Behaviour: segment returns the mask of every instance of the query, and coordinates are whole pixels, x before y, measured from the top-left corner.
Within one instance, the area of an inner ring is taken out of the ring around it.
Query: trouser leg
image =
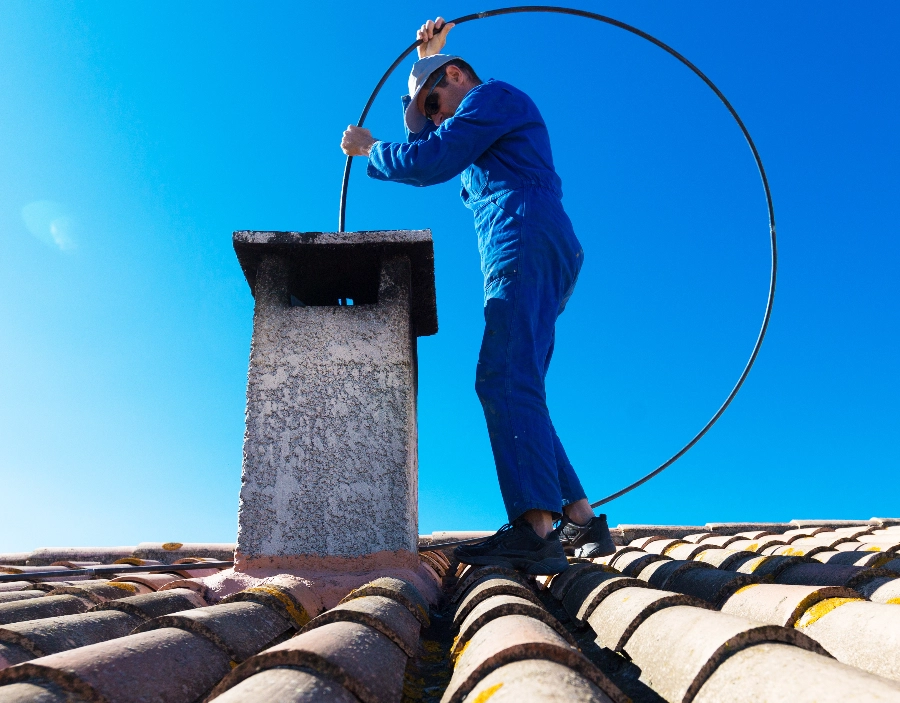
[[[587,497],[578,477],[551,422],[551,430],[561,497],[563,507]],[[555,343],[555,329],[545,362],[544,375],[545,379],[551,360]]]
[[[541,324],[533,302],[515,279],[502,282],[506,288],[503,298],[490,298],[485,305],[485,328],[476,377],[476,390],[483,407],[503,498],[510,522],[531,508],[545,510],[559,515],[562,502],[553,430],[546,404],[544,388],[544,368],[551,337],[545,324]]]

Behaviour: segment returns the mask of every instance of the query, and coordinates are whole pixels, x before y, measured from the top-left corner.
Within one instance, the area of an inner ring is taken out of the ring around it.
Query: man
[[[555,323],[573,292],[584,254],[561,203],[561,182],[553,167],[548,131],[537,108],[527,95],[507,83],[492,80],[482,82],[470,65],[458,57],[440,54],[452,25],[439,18],[425,24],[417,31],[419,60],[414,64],[409,81],[409,96],[404,96],[407,143],[394,143],[374,139],[368,130],[349,125],[340,144],[345,154],[368,157],[367,174],[373,178],[421,186],[438,184],[462,173],[461,198],[474,215],[485,282],[485,330],[476,373],[476,391],[483,406],[501,489],[510,523],[481,544],[457,547],[455,555],[463,563],[508,565],[531,574],[555,574],[566,568],[565,546],[591,558],[615,551],[604,516],[594,516],[579,480],[552,425],[546,403],[545,379],[554,345]],[[562,520],[554,531],[553,520]]]

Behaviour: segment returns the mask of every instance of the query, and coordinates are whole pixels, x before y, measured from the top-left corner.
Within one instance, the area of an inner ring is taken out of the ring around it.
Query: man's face
[[[430,117],[436,126],[440,126],[442,122],[454,115],[462,100],[472,87],[466,77],[457,66],[449,66],[446,71],[445,78],[439,87],[420,91],[417,100],[417,107],[422,114]],[[426,99],[430,106],[437,105],[436,111],[426,113]]]

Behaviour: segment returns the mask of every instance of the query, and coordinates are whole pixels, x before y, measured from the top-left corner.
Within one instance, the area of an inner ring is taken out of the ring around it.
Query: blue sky
[[[335,230],[343,160],[338,145],[343,127],[355,121],[372,87],[428,15],[457,16],[489,8],[472,4],[385,4],[32,2],[5,0],[0,15],[0,552],[45,546],[134,544],[139,541],[232,541],[235,536],[252,300],[230,244],[233,229]],[[899,8],[893,3],[577,2],[647,30],[686,55],[717,83],[744,118],[763,156],[775,199],[781,258],[779,286],[769,337],[743,391],[710,434],[662,476],[607,508],[613,525],[898,515],[900,295]],[[762,317],[768,274],[766,208],[750,152],[724,109],[698,79],[662,51],[617,29],[573,18],[529,15],[472,22],[453,31],[447,50],[464,55],[483,76],[507,80],[532,95],[548,123],[569,212],[587,254],[577,292],[559,323],[557,349],[548,384],[553,419],[592,500],[614,491],[660,464],[702,426],[730,389],[751,350]],[[420,340],[420,529],[494,529],[505,521],[473,378],[481,330],[481,281],[471,215],[458,200],[458,181],[425,190],[367,180],[359,163],[351,180],[347,229],[432,228],[435,240],[440,333]],[[393,75],[367,122],[380,139],[402,139],[398,96],[405,90],[407,66]]]

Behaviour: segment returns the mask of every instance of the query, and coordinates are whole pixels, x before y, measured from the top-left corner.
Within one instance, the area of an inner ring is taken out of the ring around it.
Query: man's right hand
[[[444,18],[438,17],[435,21],[429,20],[417,31],[416,38],[424,42],[417,47],[418,55],[419,59],[429,56],[439,54],[445,45],[447,36],[449,32],[455,25],[454,23],[445,23]],[[443,30],[438,33],[435,30]]]

